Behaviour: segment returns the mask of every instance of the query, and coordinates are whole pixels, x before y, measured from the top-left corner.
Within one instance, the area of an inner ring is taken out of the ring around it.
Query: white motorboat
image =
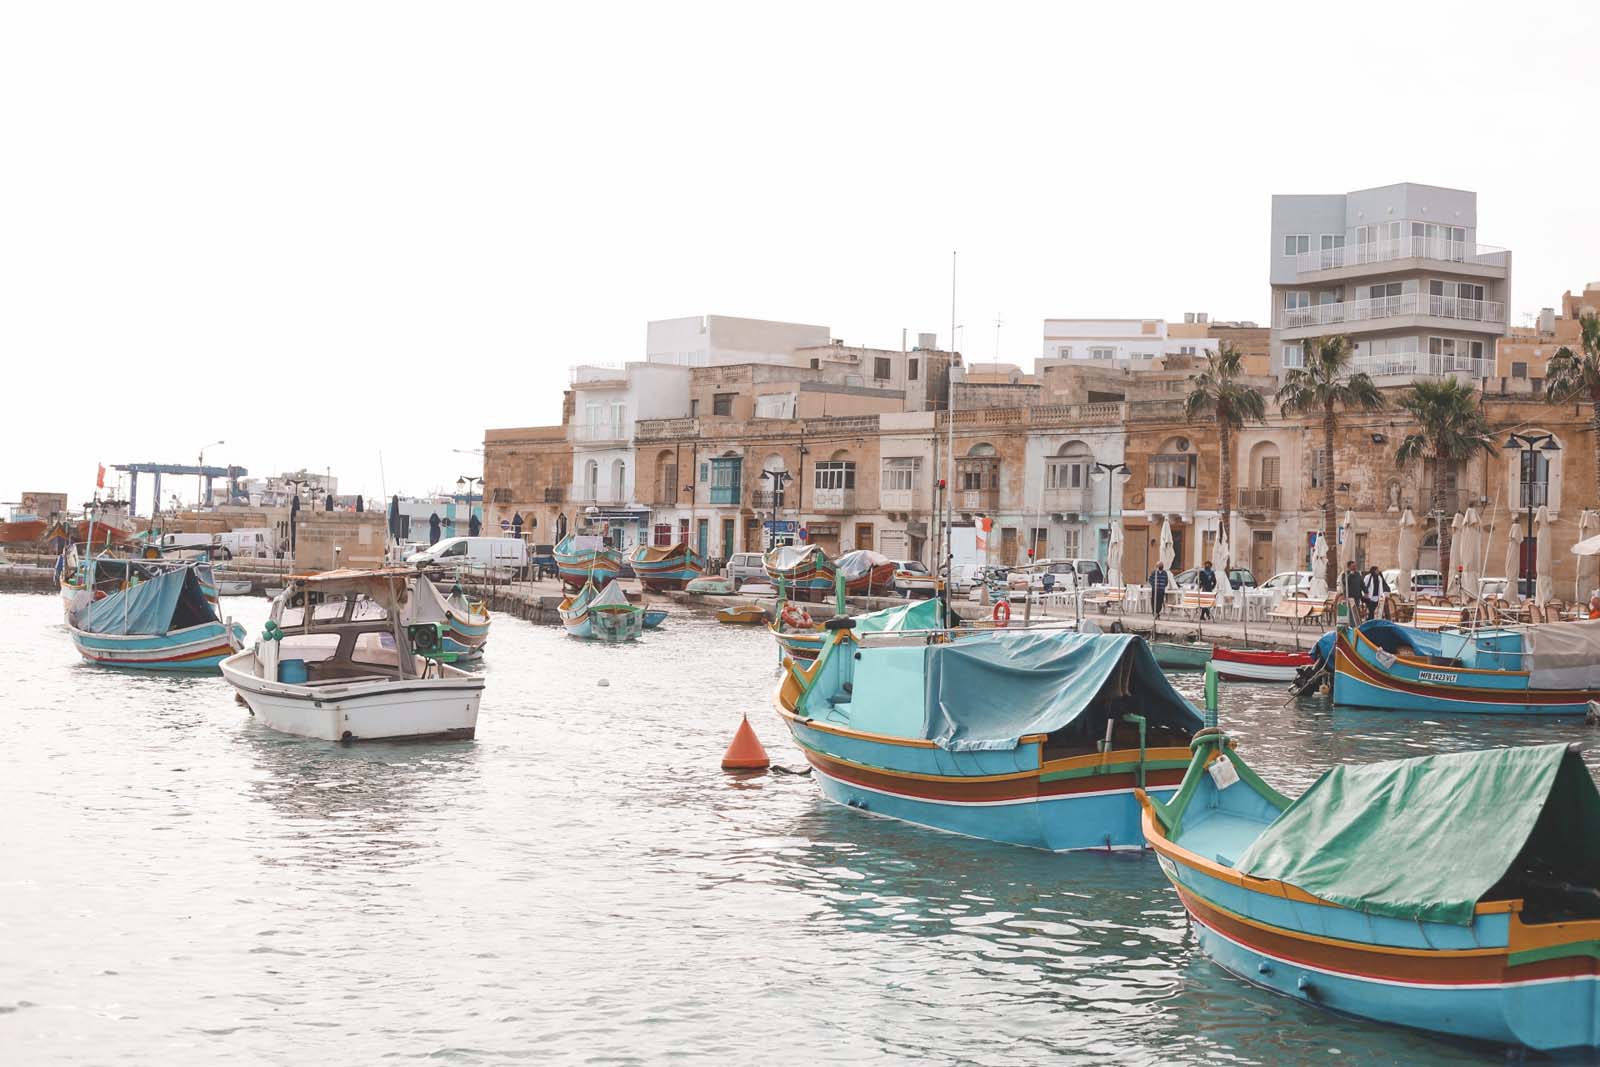
[[[460,670],[432,657],[444,649],[445,619],[427,619],[410,608],[416,572],[410,568],[392,567],[373,571],[342,570],[291,578],[273,604],[263,635],[254,647],[223,660],[222,671],[263,726],[295,736],[338,741],[433,738],[472,739],[485,677]]]

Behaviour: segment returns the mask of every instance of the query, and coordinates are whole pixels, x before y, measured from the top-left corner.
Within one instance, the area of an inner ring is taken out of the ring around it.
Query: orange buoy
[[[723,770],[750,770],[767,769],[770,765],[770,760],[746,717],[742,721],[722,759],[721,766]]]

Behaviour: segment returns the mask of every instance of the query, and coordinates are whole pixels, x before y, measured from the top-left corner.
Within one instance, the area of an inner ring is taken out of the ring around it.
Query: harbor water
[[[0,754],[0,1061],[8,1064],[437,1063],[882,1062],[1005,1064],[1504,1063],[1505,1052],[1331,1015],[1252,989],[1199,955],[1178,901],[1149,853],[1050,855],[925,831],[828,804],[807,775],[726,776],[717,761],[744,713],[781,766],[805,767],[771,708],[777,653],[765,629],[728,627],[683,610],[635,646],[575,642],[558,629],[496,616],[484,671],[488,677],[475,743],[339,745],[293,740],[257,727],[220,677],[145,676],[80,665],[51,596],[3,595],[0,610],[9,623],[0,689],[6,743]],[[1328,765],[1488,746],[1595,738],[1580,722],[1468,721],[1334,711],[1324,698],[1292,703],[1281,685],[1223,685],[1222,719],[1254,767],[1285,792],[1298,792]],[[255,636],[266,614],[265,600],[229,597],[223,604]],[[1198,674],[1179,685],[1198,698]]]

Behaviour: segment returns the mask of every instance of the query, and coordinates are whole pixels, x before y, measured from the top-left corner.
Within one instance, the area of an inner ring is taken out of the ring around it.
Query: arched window
[[[655,465],[657,494],[656,503],[667,504],[677,503],[678,495],[678,471],[676,455],[673,450],[661,450],[656,457]]]
[[[1090,484],[1090,476],[1093,469],[1093,454],[1088,445],[1080,440],[1074,440],[1063,443],[1057,450],[1056,454],[1047,461],[1046,486],[1048,491],[1069,493],[1081,491]]]
[[[592,500],[598,498],[598,464],[596,460],[590,459],[585,463],[583,489],[585,499]]]
[[[626,465],[622,459],[616,459],[611,463],[610,497],[615,502],[622,502],[627,498],[626,479]]]
[[[959,502],[965,511],[990,511],[998,508],[1001,460],[997,448],[988,442],[979,442],[970,447],[965,456],[957,460],[957,487],[963,494],[963,499]]]

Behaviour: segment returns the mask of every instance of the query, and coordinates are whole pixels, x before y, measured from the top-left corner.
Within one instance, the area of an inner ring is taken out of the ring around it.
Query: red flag
[[[105,468],[103,464],[98,464],[97,481],[97,488],[105,488]]]

